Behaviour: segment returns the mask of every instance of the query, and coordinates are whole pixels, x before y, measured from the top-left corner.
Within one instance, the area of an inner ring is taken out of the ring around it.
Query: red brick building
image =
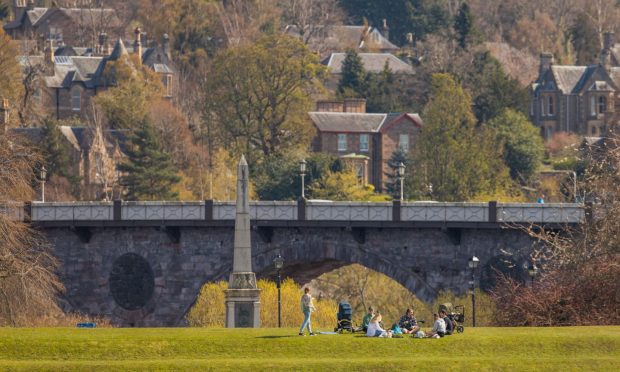
[[[388,160],[399,147],[408,152],[413,148],[423,123],[418,114],[408,113],[366,113],[366,101],[362,99],[347,99],[342,102],[338,101],[322,101],[317,103],[317,111],[309,113],[310,118],[317,130],[317,134],[312,144],[313,151],[333,154],[354,165],[361,179],[373,185],[377,191],[383,191],[388,181],[388,176],[392,171],[388,164]]]

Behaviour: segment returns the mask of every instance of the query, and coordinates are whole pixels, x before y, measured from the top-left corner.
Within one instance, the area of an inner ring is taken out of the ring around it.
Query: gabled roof
[[[115,9],[105,8],[40,8],[45,10],[42,16],[39,17],[34,25],[37,26],[53,17],[65,16],[77,24],[87,25],[96,24],[103,24],[109,27],[117,27],[120,25],[120,21],[116,15]]]
[[[407,119],[418,127],[422,127],[422,121],[418,114],[408,113],[352,113],[330,112],[309,112],[310,118],[320,132],[338,132],[342,133],[346,132],[371,133],[382,133],[386,131],[394,125],[402,121],[402,119]]]
[[[400,59],[389,53],[360,53],[358,54],[364,67],[367,72],[378,73],[382,72],[386,63],[388,64],[392,72],[396,74],[413,74],[414,72],[413,67]],[[330,70],[334,74],[338,74],[342,73],[342,67],[347,53],[332,53],[330,57],[323,62]]]
[[[569,94],[573,93],[578,84],[582,79],[588,67],[584,66],[566,66],[552,65],[551,69],[553,76],[557,85],[557,89],[559,89],[564,94]]]
[[[105,64],[105,58],[101,57],[62,56],[55,57],[54,71],[54,75],[44,77],[46,85],[51,88],[69,88],[75,82],[83,83],[86,88],[93,88],[101,85],[99,79],[103,71]]]
[[[116,43],[109,57],[110,60],[117,60],[122,57],[120,56],[125,56],[129,54],[121,38],[119,38],[119,39]]]
[[[13,29],[21,27],[24,23],[27,18],[31,24],[34,25],[40,20],[43,15],[47,12],[48,8],[35,8],[31,10],[23,9],[22,8],[16,16],[14,20],[8,23],[3,26],[5,30]]]

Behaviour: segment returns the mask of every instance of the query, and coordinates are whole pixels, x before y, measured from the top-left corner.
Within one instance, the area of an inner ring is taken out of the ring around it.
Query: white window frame
[[[596,116],[597,112],[597,102],[596,97],[595,95],[591,95],[590,100],[590,115],[592,116]]]
[[[360,147],[359,145],[360,152],[368,152],[369,150],[369,135],[367,134],[360,134]]]
[[[338,142],[337,147],[338,151],[347,151],[347,135],[342,133],[339,133],[338,136]]]
[[[410,148],[410,143],[409,134],[400,134],[399,136],[399,140],[398,145],[399,149],[400,149],[405,152],[408,152]]]
[[[540,102],[541,115],[542,117],[546,116],[546,112],[545,101],[544,97],[545,96],[541,97]]]
[[[82,92],[79,88],[75,88],[71,90],[71,107],[72,111],[81,111],[81,106]]]
[[[607,99],[604,95],[600,95],[599,97],[598,95],[597,105],[597,109],[599,114],[602,114],[606,112],[607,110]]]
[[[171,97],[172,95],[172,75],[168,74],[166,74],[164,78],[164,85],[166,89],[166,95],[167,97]]]
[[[554,100],[553,96],[547,96],[547,112],[548,116],[553,116],[554,114]]]

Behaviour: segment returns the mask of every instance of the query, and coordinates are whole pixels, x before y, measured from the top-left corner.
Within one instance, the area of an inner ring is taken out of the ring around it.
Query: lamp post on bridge
[[[538,269],[536,265],[534,263],[530,263],[530,264],[528,267],[528,275],[530,276],[531,282],[531,286],[533,290],[534,284],[534,280],[538,273]]]
[[[476,327],[476,316],[475,293],[475,271],[478,265],[479,261],[479,260],[475,255],[469,260],[468,265],[471,270],[471,279],[470,284],[472,300],[472,323],[473,327]]]
[[[46,168],[43,166],[40,171],[41,192],[41,201],[44,202],[45,202],[45,184],[46,180],[47,172]]]
[[[302,159],[299,164],[300,166],[301,187],[301,198],[305,200],[305,181],[306,169],[307,163],[305,159]]]
[[[405,170],[405,166],[403,162],[400,162],[397,169],[397,176],[400,183],[400,201],[402,202],[404,199],[404,182]]]
[[[275,267],[277,271],[277,279],[278,301],[278,328],[282,327],[281,326],[281,268],[282,270],[284,264],[284,260],[282,256],[279,254],[274,258],[273,262]]]

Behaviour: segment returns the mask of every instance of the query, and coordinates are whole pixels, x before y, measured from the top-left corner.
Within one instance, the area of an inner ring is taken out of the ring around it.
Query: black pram
[[[337,326],[333,331],[342,333],[344,331],[348,331],[352,333],[354,332],[354,328],[352,322],[352,309],[350,304],[345,301],[339,303],[337,318]]]

